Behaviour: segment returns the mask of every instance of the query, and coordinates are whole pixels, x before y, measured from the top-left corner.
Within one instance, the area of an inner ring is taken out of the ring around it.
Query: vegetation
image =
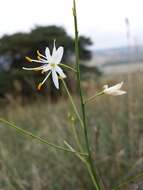
[[[59,45],[64,46],[64,56],[62,61],[68,63],[70,59],[74,54],[74,39],[70,36],[67,33],[63,27],[59,27],[52,25],[54,26],[38,26],[31,30],[31,32],[27,33],[16,33],[11,35],[7,35],[3,36],[0,40],[0,55],[3,56],[8,56],[12,59],[10,60],[11,64],[11,68],[20,68],[25,65],[26,62],[24,58],[26,55],[32,57],[30,56],[35,55],[35,50],[39,50],[43,55],[45,52],[45,47],[50,46],[51,51],[52,49],[54,39],[56,39],[56,43],[58,47]],[[90,38],[84,36],[80,36],[79,38],[80,54],[80,59],[83,60],[87,60],[91,59],[92,54],[88,47],[92,45],[92,42]]]
[[[128,92],[127,96],[117,97],[105,96],[101,97],[95,102],[90,103],[87,107],[88,111],[88,122],[91,127],[89,130],[90,140],[93,146],[92,149],[94,153],[93,159],[96,160],[95,164],[99,171],[99,175],[101,176],[106,190],[111,190],[112,187],[125,181],[131,176],[135,176],[142,172],[142,167],[143,141],[142,137],[143,109],[143,98],[142,93],[143,89],[142,82],[142,73],[131,74],[133,75],[103,78],[98,83],[93,80],[89,80],[82,83],[87,97],[93,93],[93,89],[98,90],[102,88],[103,84],[112,83],[114,84],[122,80],[125,80],[125,88]],[[79,164],[79,160],[71,154],[69,153],[58,152],[36,141],[16,133],[15,131],[8,128],[1,123],[0,126],[1,131],[0,136],[0,161],[1,165],[0,174],[0,188],[4,190],[8,189],[13,190],[17,189],[22,190],[48,190],[73,190],[78,189],[83,190],[92,189],[91,181],[86,173],[83,165]],[[72,122],[69,117],[73,114],[70,106],[64,95],[54,106],[50,102],[41,100],[27,104],[23,106],[19,105],[15,99],[11,100],[9,105],[4,108],[0,108],[0,115],[10,121],[14,121],[18,126],[45,138],[52,142],[63,145],[63,139],[67,140],[71,143]],[[136,190],[134,184],[130,184],[130,186],[121,188],[122,190],[129,189]],[[75,98],[78,104],[79,101],[75,95]]]
[[[7,94],[14,96],[18,93],[25,98],[29,97],[33,98],[33,95],[35,92],[36,96],[47,94],[47,87],[44,87],[40,94],[35,90],[37,86],[37,81],[42,80],[42,76],[37,73],[21,71],[23,66],[28,67],[29,63],[25,60],[25,56],[28,56],[34,59],[35,51],[38,50],[45,55],[45,47],[48,46],[51,50],[53,46],[54,39],[56,39],[56,46],[64,46],[64,56],[61,62],[74,66],[73,62],[74,52],[74,38],[70,36],[63,27],[53,26],[52,26],[38,26],[33,29],[28,33],[16,33],[11,35],[7,35],[3,36],[0,40],[0,57],[4,58],[0,62],[0,96],[3,97],[7,96]],[[83,61],[91,59],[92,55],[91,51],[88,47],[92,46],[92,42],[90,38],[83,36],[79,37],[80,56],[80,60]],[[87,71],[92,70],[92,74],[95,76],[99,76],[101,73],[95,68],[88,69],[88,66],[81,66],[82,70],[82,76],[83,78],[87,77]],[[57,99],[57,96],[63,92],[57,94],[50,82],[48,85],[48,96],[53,99]],[[70,86],[74,83],[73,80],[74,80],[72,74],[66,69],[66,73],[69,79],[68,84],[72,89],[72,91],[76,91],[75,90],[74,86]],[[7,69],[9,64],[10,69],[4,72],[5,65]],[[35,62],[34,65],[30,64],[31,67],[38,66]],[[72,77],[72,82],[70,81]],[[18,90],[17,88],[18,85]]]

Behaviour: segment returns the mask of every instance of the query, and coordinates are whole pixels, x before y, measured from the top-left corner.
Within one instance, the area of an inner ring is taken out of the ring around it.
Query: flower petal
[[[104,90],[108,89],[108,85],[104,85],[103,88]]]
[[[111,92],[112,91],[118,90],[122,87],[123,83],[122,81],[121,83],[119,83],[113,86],[108,88]]]
[[[52,70],[52,77],[54,84],[57,89],[59,89],[59,85],[58,76],[55,70]]]
[[[52,63],[59,64],[61,61],[63,56],[64,50],[64,49],[61,45],[56,51],[52,51],[54,52],[52,55]]]
[[[60,77],[65,78],[66,78],[66,76],[63,71],[59,66],[56,66],[55,70],[59,75]]]
[[[56,40],[54,40],[54,42],[52,54],[53,56],[56,52],[56,45],[55,44]]]
[[[52,69],[51,65],[49,64],[45,64],[43,67],[43,73],[48,71]]]
[[[45,53],[46,57],[49,63],[51,63],[51,58],[50,49],[47,47],[46,46]]]
[[[113,91],[111,95],[116,96],[126,94],[126,92],[121,90],[118,90],[114,92]]]
[[[103,92],[106,94],[116,96],[126,94],[126,92],[122,90],[120,90],[123,84],[123,82],[122,82],[120,83],[119,83],[115,85],[108,88],[108,85],[103,86],[103,90],[104,88]]]

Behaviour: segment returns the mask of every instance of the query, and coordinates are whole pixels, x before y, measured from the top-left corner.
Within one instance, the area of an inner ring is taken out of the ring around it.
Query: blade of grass
[[[143,173],[141,173],[136,176],[128,179],[124,182],[116,187],[113,187],[112,190],[118,190],[125,186],[129,185],[129,183],[134,181],[141,177],[143,177]]]

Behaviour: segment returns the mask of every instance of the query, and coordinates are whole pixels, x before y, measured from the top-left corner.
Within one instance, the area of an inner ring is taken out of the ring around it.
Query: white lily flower
[[[64,49],[61,45],[58,49],[56,49],[55,42],[54,40],[54,45],[53,50],[51,55],[48,47],[46,47],[45,52],[45,56],[43,55],[38,51],[37,50],[38,57],[37,55],[38,59],[39,60],[35,60],[28,57],[25,58],[30,62],[42,63],[43,65],[43,66],[32,68],[27,68],[23,67],[23,69],[27,70],[42,71],[42,73],[48,72],[47,76],[44,79],[41,83],[39,83],[38,87],[39,91],[41,87],[45,82],[50,75],[51,73],[52,75],[52,79],[56,88],[59,89],[59,83],[58,76],[60,76],[62,78],[66,78],[66,76],[63,71],[59,66],[60,63],[62,59],[64,51]]]
[[[123,84],[123,82],[119,83],[111,87],[108,87],[108,85],[104,85],[103,88],[103,90],[104,88],[103,93],[110,95],[116,96],[126,94],[126,92],[122,90],[120,90]]]

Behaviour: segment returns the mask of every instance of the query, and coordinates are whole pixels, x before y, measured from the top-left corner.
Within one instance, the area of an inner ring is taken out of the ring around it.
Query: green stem
[[[81,127],[85,127],[83,126],[83,122],[79,113],[73,100],[71,95],[65,82],[61,77],[61,79],[62,81],[65,89],[69,97],[71,103],[73,107],[75,113],[81,125]]]
[[[87,162],[86,164],[90,175],[93,182],[95,188],[98,190],[100,189],[97,182],[96,183],[95,177],[91,169],[91,167],[89,163]]]
[[[75,72],[77,72],[75,69],[67,65],[61,63],[58,65],[60,65],[71,70]]]
[[[44,139],[40,137],[35,135],[32,133],[28,131],[18,127],[10,122],[5,120],[1,118],[0,117],[0,122],[2,122],[6,124],[10,127],[16,129],[17,131],[18,132],[27,136],[29,136],[41,142],[50,146],[59,150],[65,151],[66,152],[77,153],[83,156],[86,156],[87,158],[88,155],[84,153],[73,151],[70,150],[66,148],[62,147],[58,145],[56,145],[47,141]]]
[[[82,151],[82,147],[80,141],[79,142],[79,137],[76,130],[75,125],[75,123],[73,123],[72,126],[73,134],[78,147],[79,147],[79,150]]]
[[[65,145],[71,150],[74,151],[74,148],[66,141],[64,141]],[[86,163],[86,159],[82,157],[82,156],[77,153],[75,153],[77,157],[83,161],[85,163]]]
[[[91,102],[95,100],[95,98],[104,94],[103,90],[102,92],[100,92],[92,96],[84,101],[84,104],[88,104],[86,103]]]
[[[92,179],[94,187],[97,190],[101,190],[98,180],[98,177],[94,169],[93,163],[92,161],[91,152],[90,150],[88,137],[87,133],[86,116],[85,111],[85,107],[83,97],[81,85],[80,69],[79,62],[79,48],[78,41],[79,43],[78,30],[77,17],[76,8],[76,4],[75,0],[73,0],[73,14],[74,20],[75,36],[75,46],[76,58],[77,74],[77,81],[79,92],[81,104],[82,115],[84,130],[84,132],[86,147],[88,155],[88,159],[87,160],[89,165],[88,166],[88,170]]]

